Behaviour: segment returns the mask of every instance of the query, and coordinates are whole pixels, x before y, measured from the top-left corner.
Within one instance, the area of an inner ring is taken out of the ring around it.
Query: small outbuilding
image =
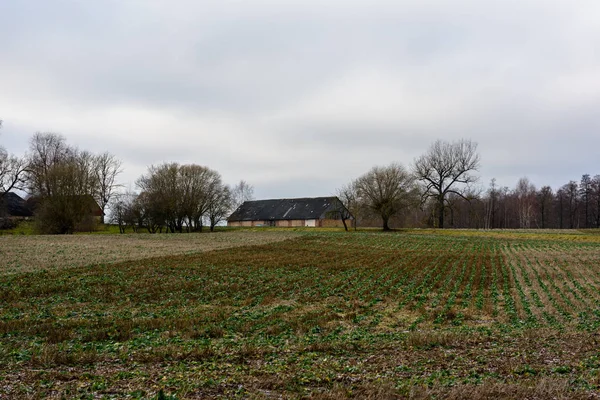
[[[25,200],[15,193],[13,192],[5,192],[0,197],[0,216],[6,216],[12,218],[26,218],[31,217],[33,213],[26,200]]]
[[[344,227],[344,220],[349,227],[353,221],[353,217],[336,196],[329,197],[282,199],[276,199],[249,201],[244,202],[228,219],[228,226],[239,227],[274,226],[279,227]]]

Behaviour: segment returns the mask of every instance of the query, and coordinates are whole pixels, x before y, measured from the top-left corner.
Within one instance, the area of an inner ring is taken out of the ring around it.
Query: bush
[[[0,217],[0,230],[7,230],[16,228],[18,225],[18,220],[13,219],[8,217]]]
[[[89,200],[84,196],[55,196],[44,199],[36,210],[35,217],[36,230],[40,233],[47,234],[71,234],[75,232],[88,231],[93,231],[97,224],[95,219],[89,209]]]

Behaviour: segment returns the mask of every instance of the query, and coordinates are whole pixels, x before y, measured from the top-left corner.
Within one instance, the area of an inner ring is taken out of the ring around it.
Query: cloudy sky
[[[257,198],[327,195],[373,166],[397,162],[409,166],[434,140],[468,138],[478,142],[482,161],[481,184],[486,186],[494,176],[500,185],[514,186],[518,178],[526,175],[536,184],[556,187],[585,173],[600,175],[600,0],[422,0],[402,1],[304,0],[294,1],[109,0],[97,1],[36,0],[5,0],[0,2],[0,119],[4,120],[0,144],[16,154],[23,154],[34,131],[63,133],[69,143],[93,151],[110,151],[124,161],[123,183],[132,185],[149,165],[169,161],[204,164],[221,172],[226,182],[233,183],[243,179],[254,185]]]

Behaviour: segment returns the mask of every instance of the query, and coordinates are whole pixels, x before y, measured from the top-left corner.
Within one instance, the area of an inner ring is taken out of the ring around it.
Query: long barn
[[[344,227],[344,220],[349,227],[354,219],[337,197],[302,198],[286,199],[275,199],[251,201],[244,202],[228,219],[228,226],[239,227],[269,226],[284,227]]]

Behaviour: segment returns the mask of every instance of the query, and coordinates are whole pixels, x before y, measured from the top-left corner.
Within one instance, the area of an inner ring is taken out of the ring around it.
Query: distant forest
[[[482,193],[472,193],[464,198],[455,194],[449,194],[445,209],[446,221],[445,227],[454,228],[497,229],[577,229],[600,228],[600,175],[583,174],[579,182],[572,180],[555,190],[548,186],[537,187],[526,178],[521,178],[514,188],[496,186],[494,178],[490,183],[489,188]],[[434,205],[430,203],[421,208],[406,210],[397,222],[403,226],[414,226],[437,227]]]

